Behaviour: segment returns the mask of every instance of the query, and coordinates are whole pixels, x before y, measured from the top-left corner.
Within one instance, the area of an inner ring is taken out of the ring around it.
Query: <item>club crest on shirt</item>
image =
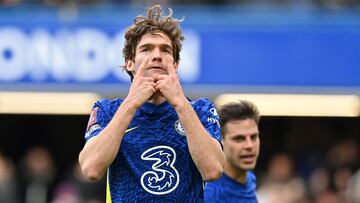
[[[175,127],[174,125],[176,131],[180,134],[183,135],[185,135],[185,131],[181,124],[179,120],[178,119],[175,123]]]

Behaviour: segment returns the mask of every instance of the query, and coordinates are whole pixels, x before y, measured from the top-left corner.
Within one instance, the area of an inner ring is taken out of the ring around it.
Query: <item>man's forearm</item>
[[[225,157],[222,151],[220,143],[209,135],[209,134],[200,121],[196,113],[189,102],[187,100],[175,107],[181,123],[185,131],[187,138],[189,149],[193,160],[202,176],[204,180],[210,181],[219,178],[222,174],[225,161]]]
[[[93,180],[99,180],[113,161],[117,154],[124,134],[127,128],[131,121],[136,110],[131,103],[124,101],[118,109],[114,116],[105,129],[96,136],[90,139],[85,145],[79,156],[79,162],[82,170],[86,177]]]

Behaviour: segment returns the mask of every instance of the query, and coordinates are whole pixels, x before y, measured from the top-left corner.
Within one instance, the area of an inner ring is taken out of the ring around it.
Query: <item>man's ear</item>
[[[127,59],[129,60],[126,60],[126,65],[125,63],[126,69],[126,70],[130,72],[134,72],[134,63],[131,59]]]
[[[178,67],[179,63],[177,62],[175,62],[174,65],[175,70],[178,71]]]

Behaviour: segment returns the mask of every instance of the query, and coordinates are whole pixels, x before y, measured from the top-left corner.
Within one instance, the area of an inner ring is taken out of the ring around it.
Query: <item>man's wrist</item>
[[[134,100],[129,99],[125,99],[122,104],[121,106],[123,106],[126,110],[126,112],[133,113],[137,112],[135,111],[142,105],[138,105]]]
[[[178,104],[174,105],[175,110],[179,113],[182,112],[186,111],[186,109],[191,108],[191,104],[190,103],[186,98],[185,96],[185,99],[183,99],[176,103]]]

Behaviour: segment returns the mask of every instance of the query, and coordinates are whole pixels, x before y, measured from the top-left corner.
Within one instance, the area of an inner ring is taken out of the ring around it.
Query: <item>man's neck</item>
[[[247,170],[239,170],[238,168],[234,168],[234,167],[227,163],[225,164],[225,168],[224,170],[226,174],[227,175],[236,181],[242,184],[245,184],[247,180]]]

